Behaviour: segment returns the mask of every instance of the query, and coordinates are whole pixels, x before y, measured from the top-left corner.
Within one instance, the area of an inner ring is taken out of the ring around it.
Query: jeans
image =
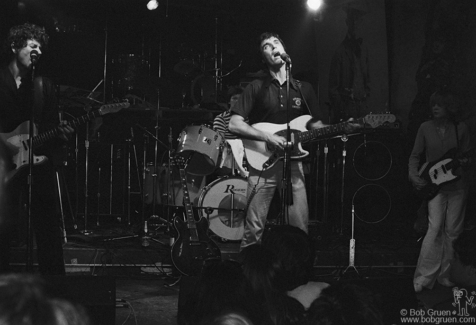
[[[248,187],[247,191],[248,201],[250,200],[250,194],[254,193],[251,198],[247,212],[244,234],[241,244],[241,249],[247,246],[260,242],[266,223],[268,213],[276,188],[281,189],[283,169],[283,162],[281,161],[270,168],[262,172],[250,167],[248,179]],[[284,222],[308,232],[308,224],[309,214],[303,168],[301,162],[291,162],[291,178],[293,197],[293,204],[288,206],[285,221]],[[253,190],[257,183],[256,190]]]
[[[443,280],[449,278],[450,264],[454,253],[452,245],[454,241],[463,230],[464,217],[466,202],[466,191],[463,189],[459,190],[445,191],[441,190],[433,199],[428,202],[429,216],[429,223],[428,230],[423,241],[414,277],[414,282],[428,288],[432,288],[436,280]]]

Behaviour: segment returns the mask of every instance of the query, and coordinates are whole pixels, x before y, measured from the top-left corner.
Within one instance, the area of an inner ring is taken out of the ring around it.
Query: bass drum
[[[244,178],[238,177],[225,177],[215,180],[203,189],[199,197],[198,204],[201,217],[208,218],[210,225],[210,230],[220,237],[227,240],[233,241],[237,241],[242,239],[244,232],[244,225],[246,213],[246,206],[247,200],[246,196],[247,192],[247,182]]]

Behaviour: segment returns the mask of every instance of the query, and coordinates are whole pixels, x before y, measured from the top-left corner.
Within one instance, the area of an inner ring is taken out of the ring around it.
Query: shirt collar
[[[265,79],[262,86],[267,88],[272,84],[270,83],[275,83],[278,87],[279,85],[279,84],[278,80],[273,77],[269,74],[265,77]],[[292,78],[292,75],[290,79],[290,84],[293,89],[294,87],[294,90],[298,90],[298,86],[295,79]]]

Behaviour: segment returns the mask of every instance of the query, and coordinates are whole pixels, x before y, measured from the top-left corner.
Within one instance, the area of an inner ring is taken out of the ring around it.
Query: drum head
[[[244,225],[246,213],[246,201],[247,183],[245,179],[238,177],[226,177],[217,180],[205,187],[200,195],[199,204],[201,216],[208,218],[210,225],[210,230],[222,238],[233,241],[237,241],[242,239],[244,232]]]

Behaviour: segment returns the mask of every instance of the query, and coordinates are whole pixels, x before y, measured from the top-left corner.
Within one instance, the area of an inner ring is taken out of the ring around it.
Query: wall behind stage
[[[361,11],[363,14],[360,24],[360,31],[359,35],[362,39],[362,47],[367,47],[369,51],[369,64],[371,88],[370,96],[367,101],[368,105],[368,112],[378,113],[388,111],[389,93],[389,86],[386,15],[384,0],[360,0],[354,1],[345,1],[327,2],[334,5],[324,7],[318,15],[316,15],[314,23],[319,70],[319,91],[321,107],[328,107],[329,99],[328,89],[331,60],[334,53],[346,36],[347,31],[346,16],[344,9],[349,7]]]

